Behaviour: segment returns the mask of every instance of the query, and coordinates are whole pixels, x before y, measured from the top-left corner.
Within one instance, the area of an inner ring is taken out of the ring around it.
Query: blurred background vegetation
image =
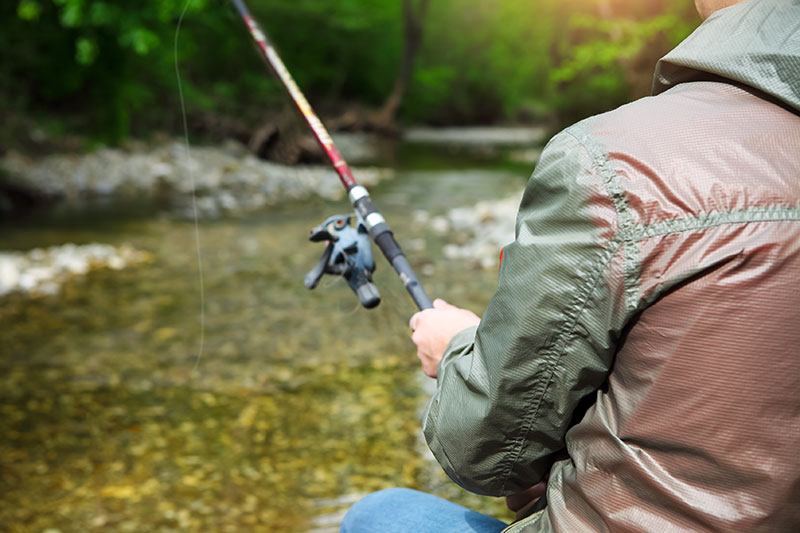
[[[546,118],[561,124],[620,105],[648,92],[653,65],[657,58],[688,34],[698,23],[691,1],[679,0],[626,1],[622,0],[346,0],[255,0],[250,7],[274,40],[301,86],[326,117],[341,117],[347,110],[385,110],[405,64],[413,66],[396,109],[389,110],[390,121],[436,125],[510,123]],[[114,144],[129,138],[178,131],[179,120],[174,65],[174,30],[185,1],[117,2],[109,0],[18,0],[0,4],[0,28],[6,45],[0,51],[0,119],[4,123],[2,145],[24,145],[32,122],[51,135],[76,135],[88,140]],[[275,82],[265,72],[231,6],[223,0],[191,0],[178,46],[193,133],[210,137],[242,136],[288,105]],[[344,127],[360,123],[344,120]]]

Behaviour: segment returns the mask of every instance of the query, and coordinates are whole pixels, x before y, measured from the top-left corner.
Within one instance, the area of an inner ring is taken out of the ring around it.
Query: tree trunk
[[[392,91],[381,108],[374,116],[372,122],[377,129],[393,130],[397,113],[402,103],[412,77],[415,60],[422,43],[423,31],[423,23],[431,0],[403,0],[404,28],[404,48],[401,66]]]

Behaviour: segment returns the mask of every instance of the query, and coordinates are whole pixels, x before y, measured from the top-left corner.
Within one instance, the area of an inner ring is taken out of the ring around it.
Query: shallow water
[[[345,204],[313,199],[241,218],[201,222],[206,294],[206,324],[203,352],[200,358],[199,295],[192,223],[171,218],[145,206],[101,206],[31,218],[0,229],[0,249],[21,250],[67,242],[129,243],[154,255],[153,263],[118,272],[102,270],[68,283],[56,297],[11,295],[0,301],[0,522],[12,531],[159,530],[327,530],[335,527],[341,512],[361,494],[394,485],[422,488],[486,511],[502,513],[502,502],[468,495],[450,483],[420,450],[419,413],[426,400],[406,324],[414,307],[381,257],[376,278],[384,300],[376,311],[363,311],[342,281],[326,280],[313,293],[303,289],[302,275],[315,264],[322,247],[305,241],[309,229],[328,215],[348,210]],[[479,311],[492,294],[497,273],[442,259],[441,248],[446,241],[415,221],[414,209],[438,213],[487,198],[500,198],[522,188],[530,170],[510,163],[496,153],[477,159],[441,148],[399,148],[396,178],[372,191],[431,294]]]

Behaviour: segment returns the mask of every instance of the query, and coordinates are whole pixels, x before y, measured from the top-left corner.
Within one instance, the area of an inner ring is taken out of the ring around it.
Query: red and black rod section
[[[432,303],[399,245],[384,218],[375,207],[366,188],[357,183],[350,168],[335,145],[329,133],[314,111],[264,32],[252,16],[243,0],[231,0],[267,64],[286,90],[328,158],[348,194],[349,200],[368,228],[370,236],[400,277],[412,299],[420,310],[431,308]]]

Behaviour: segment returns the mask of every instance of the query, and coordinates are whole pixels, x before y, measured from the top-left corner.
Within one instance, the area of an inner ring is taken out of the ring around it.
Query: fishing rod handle
[[[405,256],[402,252],[391,261],[393,267],[404,283],[406,289],[417,307],[420,311],[433,308],[433,303],[423,287],[418,281],[410,264]],[[394,241],[393,235],[388,231],[388,236]]]
[[[432,302],[417,277],[411,265],[402,250],[387,222],[373,204],[366,188],[360,185],[356,185],[348,190],[348,198],[369,232],[371,238],[395,270],[419,310],[433,308]]]

